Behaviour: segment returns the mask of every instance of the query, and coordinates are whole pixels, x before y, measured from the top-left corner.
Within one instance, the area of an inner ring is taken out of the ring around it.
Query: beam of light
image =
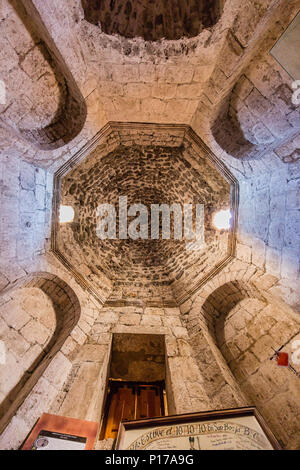
[[[60,223],[69,223],[73,222],[75,215],[74,209],[70,206],[66,206],[62,205],[60,207],[59,219]]]
[[[230,209],[226,210],[222,210],[218,212],[214,215],[213,222],[214,226],[219,230],[229,230],[231,227],[231,223],[232,215]]]

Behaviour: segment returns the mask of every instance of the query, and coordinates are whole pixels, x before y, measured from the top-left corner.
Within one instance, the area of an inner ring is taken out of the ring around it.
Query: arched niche
[[[293,343],[300,339],[300,324],[290,307],[271,297],[269,293],[263,291],[248,282],[238,281],[232,281],[222,285],[210,294],[202,306],[202,313],[206,318],[209,331],[249,404],[256,406],[269,423],[272,429],[285,448],[292,449],[299,447],[300,385],[299,379],[292,371],[285,367],[279,367],[273,358],[275,350],[281,350],[289,353],[291,359],[293,351]],[[294,365],[296,369],[300,366]]]
[[[30,276],[20,280],[10,291],[5,293],[7,298],[8,294],[16,292],[21,289],[37,289],[47,297],[47,302],[50,302],[55,316],[55,323],[52,334],[43,346],[41,352],[36,355],[31,363],[4,399],[0,405],[0,435],[22,403],[29,394],[52,360],[74,328],[79,320],[81,309],[78,299],[74,292],[66,282],[54,275],[43,272],[30,274]],[[18,334],[17,327],[13,328],[9,326],[10,331]],[[5,336],[3,338],[5,343]]]
[[[290,79],[283,69],[277,65],[268,53],[259,57],[251,63],[237,81],[232,89],[222,102],[216,114],[213,119],[211,127],[213,136],[220,147],[235,158],[245,160],[257,159],[269,149],[275,149],[275,153],[289,139],[294,139],[299,131],[299,121],[296,117],[297,108],[292,99],[293,91]],[[296,141],[294,147],[290,152],[290,155],[282,155],[279,150],[278,157],[282,159],[285,164],[298,160]]]
[[[6,100],[0,106],[1,126],[12,134],[25,140],[41,150],[53,150],[65,145],[76,137],[83,128],[87,113],[85,101],[74,79],[52,39],[32,1],[8,0],[3,0],[3,7],[0,13],[0,31],[2,39],[1,48],[3,56],[10,59],[0,61],[0,79],[4,83]]]

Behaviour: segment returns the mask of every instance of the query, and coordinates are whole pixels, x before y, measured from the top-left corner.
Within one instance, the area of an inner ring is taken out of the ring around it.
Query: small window
[[[60,211],[59,218],[60,223],[69,223],[73,222],[75,215],[75,213],[73,208],[74,207],[61,205],[60,207]]]
[[[230,209],[226,209],[228,210],[222,210],[218,212],[214,215],[213,222],[214,226],[219,230],[228,230],[231,228],[231,224],[232,216]]]

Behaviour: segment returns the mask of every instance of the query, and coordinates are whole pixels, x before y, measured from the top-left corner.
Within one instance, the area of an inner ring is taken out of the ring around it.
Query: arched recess
[[[65,145],[76,137],[82,129],[85,123],[87,112],[85,101],[70,71],[47,30],[36,8],[31,0],[3,0],[3,9],[0,13],[1,52],[4,58],[9,56],[9,60],[0,60],[0,77],[5,85],[6,93],[6,100],[4,104],[0,104],[0,126],[15,135],[21,137],[41,150],[53,150]]]
[[[275,350],[283,350],[291,354],[293,350],[293,343],[300,339],[300,324],[296,317],[288,306],[274,299],[267,293],[254,286],[251,282],[231,281],[221,286],[211,293],[202,306],[202,313],[206,317],[208,327],[212,336],[249,404],[255,405],[269,423],[273,431],[284,447],[291,449],[299,448],[300,442],[300,384],[299,379],[290,369],[278,367],[275,360],[271,360]]]
[[[280,148],[285,142],[296,137],[300,129],[297,108],[292,99],[293,92],[290,79],[283,69],[267,54],[256,58],[238,79],[234,87],[223,101],[213,119],[211,127],[214,138],[221,148],[237,159],[250,160],[258,157],[267,150]],[[288,163],[298,159],[297,146],[295,141],[295,151],[291,150],[291,155],[283,158],[284,163]],[[282,158],[280,150],[277,155]]]
[[[67,338],[78,322],[80,316],[81,310],[80,304],[76,295],[66,282],[54,275],[43,272],[33,273],[28,277],[21,279],[9,292],[25,288],[38,288],[50,299],[54,308],[56,319],[55,331],[47,345],[43,350],[35,359],[28,369],[2,402],[0,406],[0,434],[1,434],[27,396],[31,391]]]

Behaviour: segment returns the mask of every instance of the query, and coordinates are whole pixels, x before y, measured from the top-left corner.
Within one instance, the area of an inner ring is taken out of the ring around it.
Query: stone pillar
[[[212,404],[205,390],[204,381],[196,361],[191,347],[189,341],[186,328],[181,328],[179,336],[175,337],[170,335],[166,335],[166,385],[168,401],[168,410],[169,414],[178,414],[205,411],[212,409]]]
[[[199,327],[192,331],[189,328],[190,342],[195,358],[196,363],[203,378],[203,385],[214,409],[223,409],[247,406],[249,405],[236,380],[230,370],[224,358],[208,329]]]

